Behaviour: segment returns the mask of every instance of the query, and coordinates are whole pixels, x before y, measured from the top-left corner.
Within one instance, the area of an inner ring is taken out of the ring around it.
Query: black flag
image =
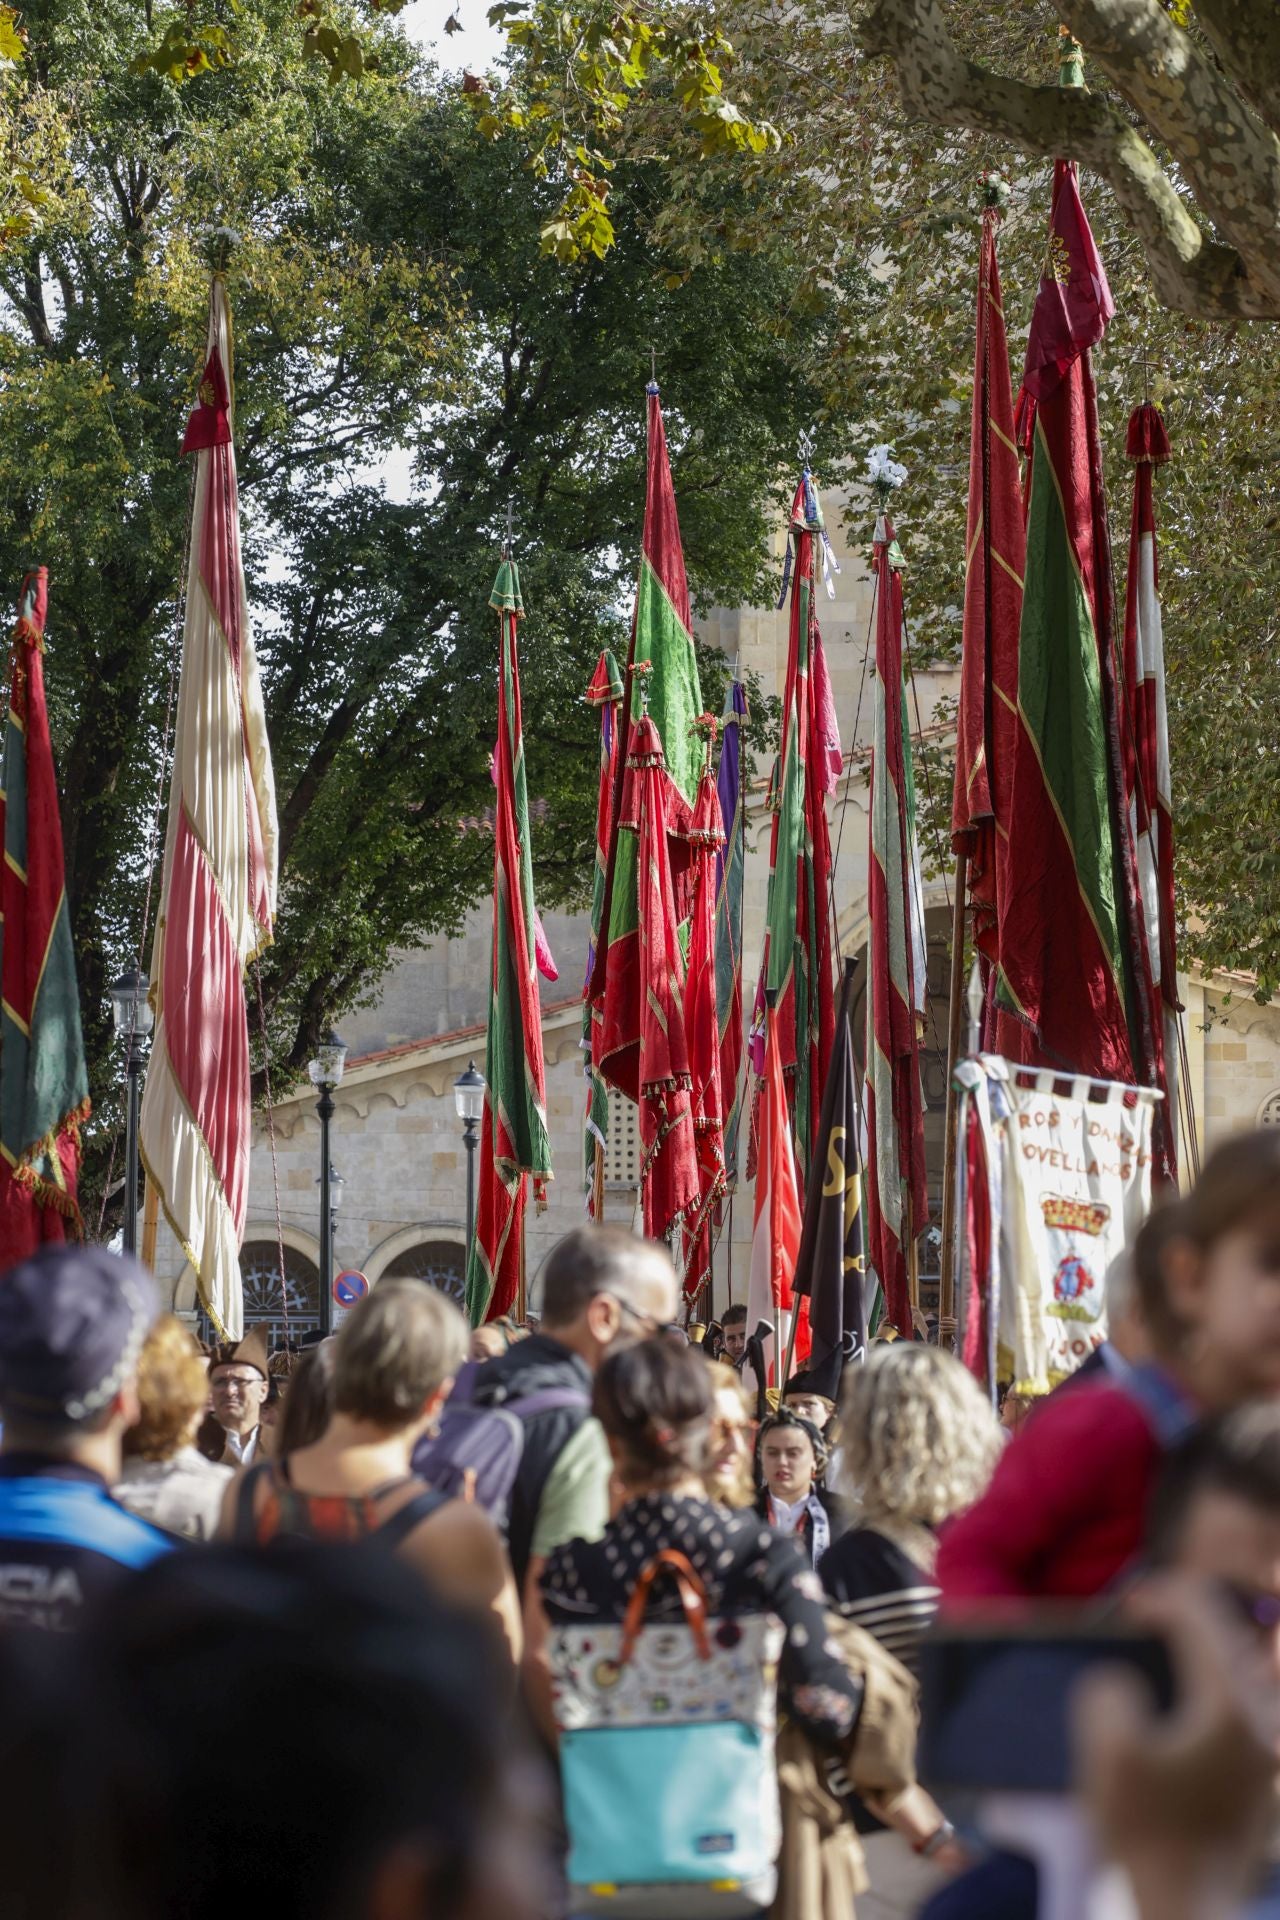
[[[793,1284],[795,1293],[808,1295],[812,1344],[805,1374],[792,1378],[791,1389],[802,1379],[804,1388],[838,1402],[844,1362],[864,1355],[867,1337],[858,1106],[852,1031],[855,961],[848,958],[837,1013],[832,1057],[824,1092],[816,1152],[810,1168],[800,1248]]]

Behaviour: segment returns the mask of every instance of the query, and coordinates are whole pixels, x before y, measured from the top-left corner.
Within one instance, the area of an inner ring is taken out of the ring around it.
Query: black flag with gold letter
[[[859,1154],[859,1121],[852,1032],[855,961],[848,958],[837,1009],[832,1059],[825,1086],[816,1152],[809,1173],[801,1242],[793,1284],[795,1293],[808,1295],[812,1346],[807,1368],[789,1384],[792,1393],[800,1386],[838,1402],[842,1372],[846,1361],[864,1356],[867,1339],[861,1169]]]

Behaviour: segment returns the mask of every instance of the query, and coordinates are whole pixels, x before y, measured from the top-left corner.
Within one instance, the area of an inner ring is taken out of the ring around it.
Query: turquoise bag
[[[775,1755],[777,1667],[783,1640],[783,1627],[771,1614],[707,1621],[705,1588],[685,1556],[669,1548],[656,1555],[639,1576],[623,1624],[561,1627],[551,1633],[551,1660],[569,1851],[570,1913],[613,1916],[620,1920],[730,1920],[766,1909],[773,1901],[781,1833]],[[653,1583],[663,1573],[677,1580],[685,1618],[674,1624],[645,1625],[644,1618]]]

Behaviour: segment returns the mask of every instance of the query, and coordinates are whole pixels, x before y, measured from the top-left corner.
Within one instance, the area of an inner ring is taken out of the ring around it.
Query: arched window
[[[282,1290],[279,1247],[274,1240],[250,1239],[243,1244],[240,1255],[245,1330],[255,1325],[265,1333],[269,1350],[286,1339],[295,1344],[301,1335],[319,1327],[319,1275],[316,1263],[303,1253],[286,1245],[284,1249],[284,1285]],[[204,1312],[200,1312],[198,1328],[201,1337],[209,1341],[216,1338]]]
[[[440,1240],[426,1240],[397,1254],[385,1268],[380,1278],[411,1278],[421,1280],[438,1288],[461,1306],[465,1298],[465,1250],[459,1243]]]

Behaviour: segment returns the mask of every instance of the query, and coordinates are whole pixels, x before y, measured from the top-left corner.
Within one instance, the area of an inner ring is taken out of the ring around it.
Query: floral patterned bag
[[[777,1669],[783,1641],[782,1624],[770,1613],[707,1619],[705,1589],[687,1556],[669,1548],[654,1555],[637,1580],[621,1625],[562,1626],[551,1633],[551,1657],[566,1818],[569,1834],[570,1911],[577,1915],[611,1914],[630,1920],[727,1920],[768,1908],[774,1896],[780,1827],[775,1755]],[[681,1621],[645,1624],[650,1594],[659,1577],[674,1579],[683,1606]]]

